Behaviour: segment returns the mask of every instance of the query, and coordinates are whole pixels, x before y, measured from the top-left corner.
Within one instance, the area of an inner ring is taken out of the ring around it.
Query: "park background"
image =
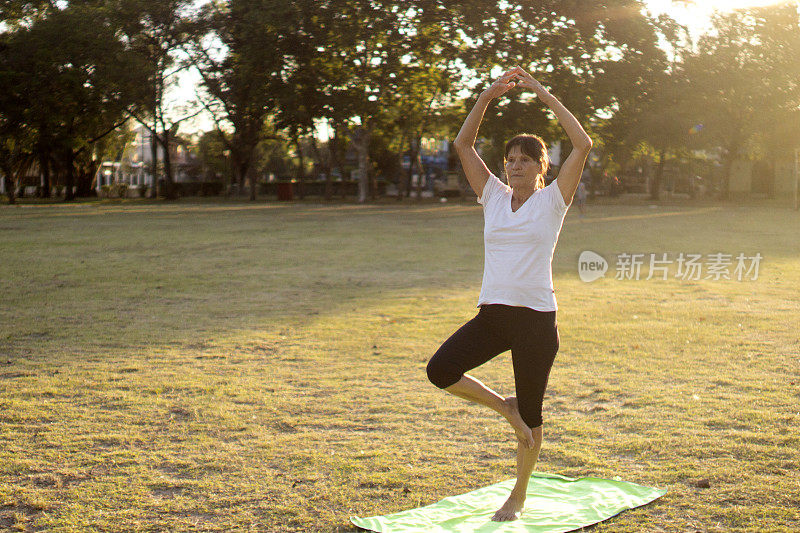
[[[360,202],[385,197],[463,196],[471,194],[450,144],[479,92],[507,67],[520,64],[535,75],[575,114],[595,141],[585,178],[592,196],[627,193],[721,199],[762,197],[792,201],[797,181],[800,36],[797,3],[729,2],[610,1],[606,2],[259,2],[145,1],[118,0],[109,2],[5,2],[2,8],[0,91],[0,189],[12,203],[18,196],[46,198],[225,196],[357,198]],[[480,131],[479,151],[491,169],[501,176],[503,143],[512,133],[535,132],[546,138],[556,167],[570,143],[550,112],[528,94],[513,91],[491,106]]]
[[[796,3],[728,10],[710,17],[710,3],[657,2],[165,2],[163,1],[3,2],[0,47],[0,168],[9,205],[0,208],[0,531],[356,531],[347,519],[414,508],[514,477],[515,435],[497,414],[444,393],[428,383],[424,365],[442,342],[475,313],[483,265],[482,210],[465,188],[447,190],[447,172],[431,200],[416,192],[413,177],[436,169],[434,148],[453,138],[475,96],[503,66],[518,64],[537,74],[585,125],[597,147],[588,178],[596,187],[585,213],[569,208],[552,264],[562,343],[544,402],[544,443],[537,470],[572,476],[614,477],[667,490],[665,497],[591,528],[599,532],[794,532],[800,529],[800,405],[797,325],[800,321],[800,221],[792,203],[791,177],[798,136],[798,12]],[[536,132],[566,151],[564,135],[540,103],[518,92],[493,104],[480,131],[482,155],[498,173],[503,142],[518,130]],[[614,258],[621,254],[763,257],[757,277],[681,276],[671,264],[668,276],[615,277]],[[504,396],[514,394],[510,354],[503,354],[473,373]],[[590,284],[578,278],[578,258],[589,249],[611,262],[609,273]],[[602,173],[621,178],[622,192],[603,186]],[[278,202],[278,183],[294,196],[292,202]]]

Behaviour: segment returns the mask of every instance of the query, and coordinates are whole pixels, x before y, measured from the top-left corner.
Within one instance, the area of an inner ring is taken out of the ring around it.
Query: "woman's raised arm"
[[[569,205],[578,186],[587,156],[591,150],[593,144],[591,139],[586,133],[576,118],[551,94],[536,80],[519,66],[509,71],[519,78],[519,86],[532,90],[556,115],[560,123],[565,130],[573,146],[573,150],[561,166],[556,181],[566,204]]]
[[[467,179],[475,193],[480,198],[490,175],[490,171],[475,149],[474,145],[477,137],[478,130],[484,114],[491,100],[500,96],[515,86],[515,82],[510,81],[513,76],[513,68],[499,78],[487,89],[482,92],[466,119],[453,144],[457,152]]]

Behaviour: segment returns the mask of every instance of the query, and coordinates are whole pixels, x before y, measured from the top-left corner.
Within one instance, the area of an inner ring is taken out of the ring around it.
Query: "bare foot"
[[[518,407],[517,399],[515,396],[505,397],[504,401],[508,408],[506,416],[507,419],[513,427],[519,441],[525,443],[529,448],[533,448],[535,445],[531,430],[524,421],[521,416]]]
[[[510,521],[518,519],[523,508],[524,507],[525,497],[518,497],[513,491],[503,506],[495,513],[491,521]]]

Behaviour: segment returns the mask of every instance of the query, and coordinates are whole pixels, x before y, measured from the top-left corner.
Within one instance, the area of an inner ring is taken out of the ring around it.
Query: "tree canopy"
[[[198,4],[185,0],[88,0],[65,2],[7,1],[0,6],[7,28],[0,36],[0,169],[8,178],[34,160],[45,176],[52,170],[63,183],[89,152],[96,161],[93,145],[128,114],[146,125],[165,148],[186,117],[168,113],[163,98],[177,70],[196,70],[202,79],[196,95],[215,122],[216,136],[230,155],[241,191],[247,183],[255,199],[259,144],[271,139],[295,150],[301,180],[309,157],[342,173],[346,145],[356,152],[361,201],[374,194],[376,174],[388,176],[408,193],[411,172],[422,172],[419,156],[423,137],[454,135],[478,93],[500,69],[520,64],[551,89],[591,134],[605,164],[624,172],[634,157],[648,157],[657,164],[698,153],[717,154],[723,165],[721,188],[725,192],[731,163],[739,157],[780,157],[795,149],[798,137],[800,26],[797,6],[789,4],[717,14],[713,31],[695,42],[669,16],[651,17],[640,0],[501,1],[385,0],[213,0]],[[550,142],[568,142],[551,113],[536,100],[512,91],[489,108],[480,132],[487,164],[498,166],[504,141],[518,132],[536,132]],[[330,124],[331,138],[319,145],[315,128],[322,122]],[[401,174],[399,162],[405,153],[413,166]]]

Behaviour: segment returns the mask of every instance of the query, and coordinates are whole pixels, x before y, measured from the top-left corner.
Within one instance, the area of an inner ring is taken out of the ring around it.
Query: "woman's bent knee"
[[[458,370],[453,368],[449,365],[440,363],[433,357],[428,363],[426,370],[429,381],[439,388],[444,389],[456,383],[460,380],[463,373]]]

